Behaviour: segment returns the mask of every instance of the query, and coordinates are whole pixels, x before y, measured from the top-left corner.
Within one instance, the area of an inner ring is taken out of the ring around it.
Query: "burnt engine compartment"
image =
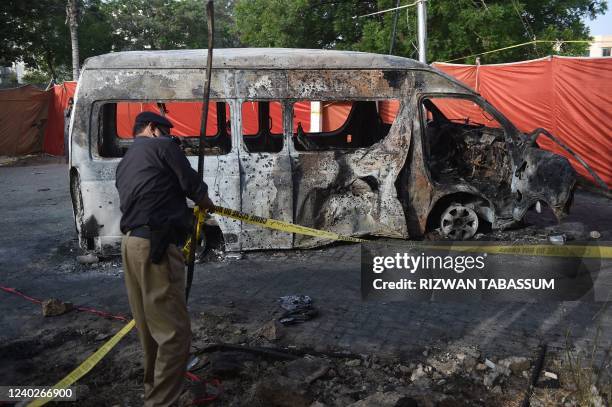
[[[511,161],[506,143],[504,129],[495,127],[489,127],[476,123],[459,123],[446,119],[439,111],[433,115],[433,119],[427,121],[425,137],[429,169],[432,178],[436,183],[445,184],[467,183],[475,187],[485,195],[499,197],[510,195]]]

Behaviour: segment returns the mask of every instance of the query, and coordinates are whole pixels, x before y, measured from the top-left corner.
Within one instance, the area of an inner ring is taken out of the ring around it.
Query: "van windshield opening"
[[[510,178],[510,158],[506,141],[506,132],[499,121],[472,99],[448,96],[442,97],[430,97],[423,99],[421,104],[424,133],[424,145],[431,175],[434,181],[447,183],[457,182],[462,179],[490,188],[504,190],[509,188],[507,182]]]

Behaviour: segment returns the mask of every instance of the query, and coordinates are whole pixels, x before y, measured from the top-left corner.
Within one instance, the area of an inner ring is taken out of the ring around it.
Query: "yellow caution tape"
[[[332,232],[319,230],[282,221],[267,218],[248,214],[238,211],[226,208],[215,206],[212,212],[224,216],[252,224],[259,225],[268,228],[285,232],[306,235],[340,241],[355,242],[355,243],[366,242],[366,240],[342,235]]]
[[[535,256],[570,257],[593,258],[612,258],[612,247],[608,246],[566,245],[561,246],[543,245],[463,245],[449,242],[445,244],[441,242],[439,245],[425,245],[415,244],[415,248],[446,250],[464,252],[478,252],[492,254],[505,254]],[[335,240],[359,243],[368,241],[363,239],[341,235],[336,233],[314,229],[286,222],[253,215],[230,209],[217,206],[211,212],[230,218],[272,229],[290,233],[294,233]]]
[[[201,234],[202,228],[206,217],[207,211],[205,210],[201,210],[197,205],[194,209],[194,215],[197,220],[197,227],[196,236],[198,241]],[[188,259],[190,254],[191,246],[194,243],[191,234],[187,239],[185,244],[182,250],[183,252],[184,259]]]
[[[419,247],[436,250],[446,250],[464,252],[473,252],[493,254],[502,254],[532,256],[563,257],[592,258],[612,258],[612,247],[608,246],[567,245],[560,246],[546,245],[455,245],[450,246],[438,245],[424,245]]]
[[[127,324],[108,341],[104,344],[93,354],[80,365],[54,386],[53,389],[63,389],[69,387],[76,382],[95,367],[96,364],[105,357],[108,353],[135,325],[135,321],[133,319]],[[28,407],[38,407],[44,405],[53,399],[53,397],[49,397],[45,398],[39,398],[28,404]]]

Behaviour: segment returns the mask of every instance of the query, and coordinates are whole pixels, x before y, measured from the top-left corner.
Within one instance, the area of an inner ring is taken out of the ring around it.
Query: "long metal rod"
[[[368,17],[388,12],[402,9],[416,5],[421,0],[418,0],[414,2],[407,5],[392,8],[379,11],[363,15],[357,16],[353,16],[352,18],[354,19],[359,18]]]
[[[213,52],[214,28],[214,4],[213,0],[208,0],[206,5],[207,15],[208,37],[208,50],[206,68],[206,75],[204,88],[202,114],[199,138],[198,163],[198,171],[199,179],[203,179],[204,163],[204,152],[206,132],[209,108],[210,90]],[[192,240],[187,263],[186,299],[188,299],[193,279],[195,256],[195,251],[199,240],[198,231],[198,220],[196,217],[191,237]]]
[[[417,5],[418,17],[418,39],[419,61],[423,63],[427,63],[427,8],[426,4],[427,0],[419,0]]]
[[[394,44],[395,44],[396,32],[397,24],[399,13],[398,7],[399,7],[400,0],[396,0],[396,8],[393,19],[393,23],[391,37],[390,47],[389,54],[393,54]]]

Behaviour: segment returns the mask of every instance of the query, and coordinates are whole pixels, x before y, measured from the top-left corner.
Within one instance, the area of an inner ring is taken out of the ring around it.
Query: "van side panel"
[[[347,235],[381,235],[400,238],[408,238],[403,208],[399,200],[395,183],[407,157],[411,139],[411,107],[405,103],[414,90],[414,73],[409,71],[356,70],[340,71],[288,71],[290,96],[298,100],[328,100],[341,99],[378,100],[386,98],[401,100],[401,108],[394,123],[385,138],[370,147],[351,150],[300,152],[291,143],[291,151],[294,193],[294,211],[297,224]],[[296,235],[293,242],[295,247],[312,247],[328,242],[315,237]]]

